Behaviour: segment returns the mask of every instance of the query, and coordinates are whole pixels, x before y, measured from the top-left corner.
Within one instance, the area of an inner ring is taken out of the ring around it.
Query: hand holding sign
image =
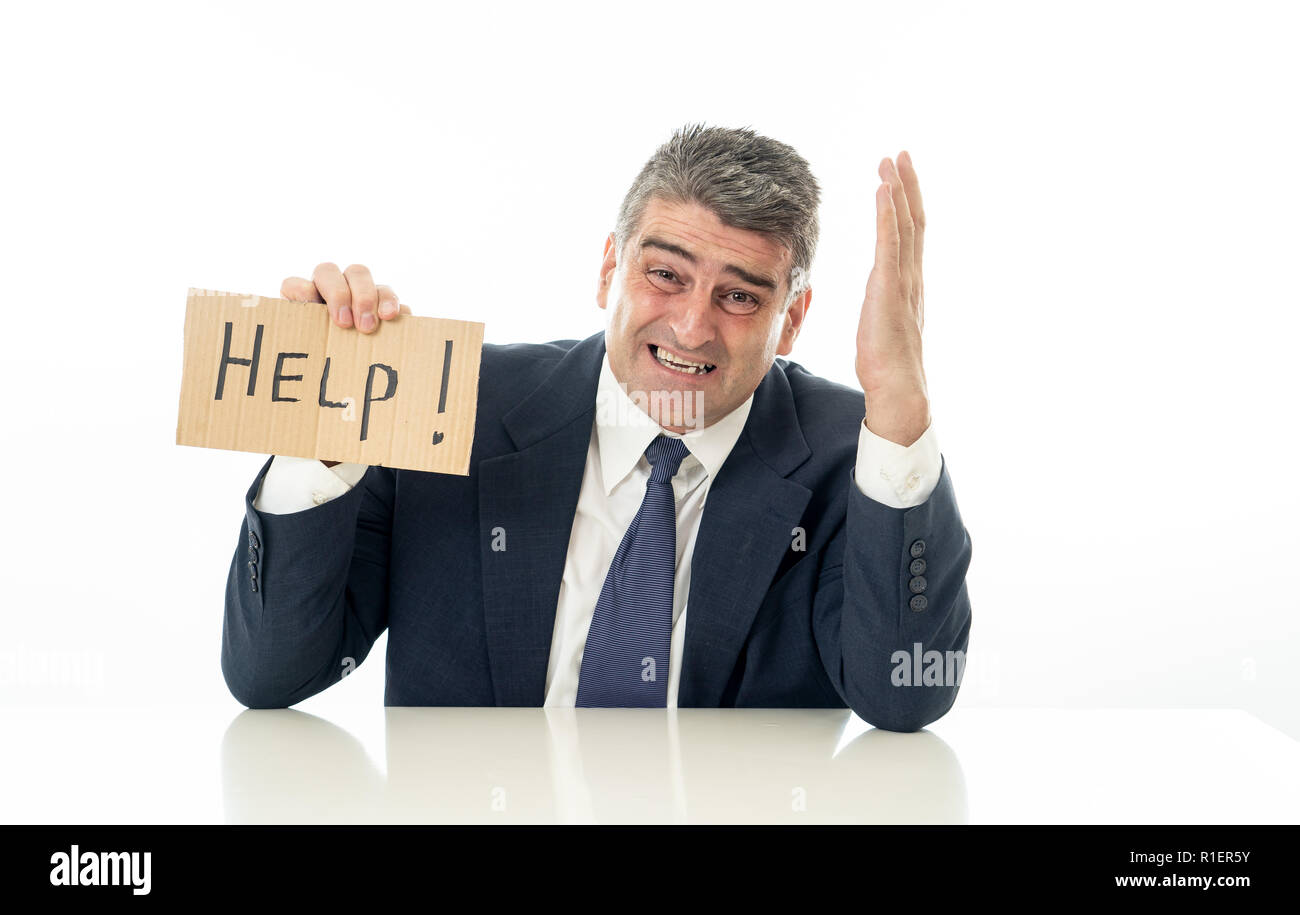
[[[356,263],[342,271],[333,263],[325,262],[316,267],[310,280],[297,277],[286,278],[281,287],[281,297],[288,300],[327,304],[332,323],[341,328],[355,327],[363,333],[372,333],[377,329],[379,320],[389,320],[411,312],[407,306],[400,305],[396,293],[387,285],[376,285],[368,268]]]
[[[342,271],[332,262],[323,262],[316,267],[310,280],[299,277],[287,277],[281,285],[281,298],[294,301],[322,303],[327,305],[331,321],[340,328],[355,327],[363,333],[371,333],[378,328],[378,320],[390,320],[402,314],[412,314],[408,306],[399,304],[398,296],[390,286],[374,284],[370,270],[363,265],[354,264]],[[336,466],[339,461],[321,460],[328,467]]]

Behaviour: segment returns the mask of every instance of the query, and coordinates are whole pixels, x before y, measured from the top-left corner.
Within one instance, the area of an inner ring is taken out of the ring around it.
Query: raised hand
[[[929,404],[922,359],[921,335],[924,319],[922,256],[925,219],[918,180],[909,155],[905,150],[894,161],[886,157],[878,167],[882,183],[876,190],[877,235],[874,264],[869,276],[857,336],[856,371],[866,397],[866,426],[877,435],[905,446],[914,443],[930,425]]]

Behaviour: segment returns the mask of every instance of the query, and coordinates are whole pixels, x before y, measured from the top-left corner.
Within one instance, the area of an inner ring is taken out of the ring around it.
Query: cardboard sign
[[[178,444],[467,475],[472,447],[484,324],[405,315],[384,322],[370,335],[334,326],[324,305],[190,288],[187,301],[184,334],[184,365],[176,440]]]

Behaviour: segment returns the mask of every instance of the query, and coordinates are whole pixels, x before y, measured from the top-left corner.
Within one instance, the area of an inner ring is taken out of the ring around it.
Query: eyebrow
[[[677,255],[695,265],[698,261],[695,255],[681,246],[657,237],[651,236],[644,239],[640,246],[642,250],[646,248],[658,248]],[[728,264],[723,267],[724,272],[732,273],[745,282],[757,287],[776,292],[776,283],[767,277],[754,274],[738,266]]]

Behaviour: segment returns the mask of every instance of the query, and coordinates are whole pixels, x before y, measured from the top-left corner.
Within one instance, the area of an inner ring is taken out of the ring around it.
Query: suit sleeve
[[[868,724],[892,731],[917,731],[943,716],[954,704],[964,666],[972,612],[965,579],[971,556],[971,540],[960,516],[946,462],[941,458],[938,481],[926,502],[909,508],[895,508],[867,497],[850,473],[842,565],[823,570],[815,598],[814,631],[827,673],[847,705]]]
[[[222,672],[233,697],[250,708],[286,708],[326,689],[361,663],[387,624],[387,587],[394,488],[393,470],[371,466],[355,488],[310,509],[281,514],[260,511],[253,505],[272,462],[269,458],[245,496],[244,517],[227,579],[221,657]]]

